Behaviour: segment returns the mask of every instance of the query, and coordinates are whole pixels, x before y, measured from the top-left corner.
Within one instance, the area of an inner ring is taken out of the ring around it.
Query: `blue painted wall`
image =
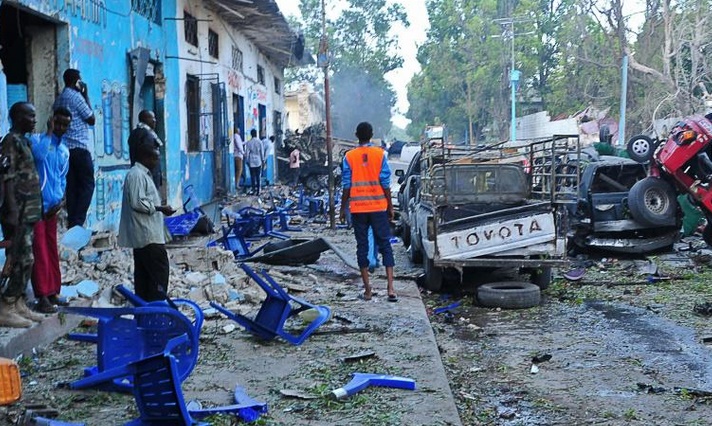
[[[61,91],[63,87],[61,76],[65,69],[70,67],[79,69],[88,86],[89,96],[96,118],[96,124],[90,131],[90,148],[95,164],[96,188],[86,225],[94,229],[118,230],[123,180],[129,168],[127,139],[130,131],[130,112],[132,81],[128,53],[138,47],[149,48],[151,60],[161,64],[166,78],[165,104],[165,127],[167,192],[169,201],[180,200],[181,180],[180,140],[178,116],[176,102],[180,97],[178,82],[178,65],[175,60],[165,60],[166,50],[177,51],[176,21],[165,20],[159,25],[131,11],[131,1],[125,0],[19,0],[20,4],[55,22],[60,21],[57,27],[57,79]],[[162,17],[174,17],[176,8],[175,0],[162,0]]]

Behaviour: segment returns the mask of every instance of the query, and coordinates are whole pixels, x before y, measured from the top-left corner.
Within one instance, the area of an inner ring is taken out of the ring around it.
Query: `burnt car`
[[[579,251],[595,250],[620,253],[639,254],[652,252],[671,247],[679,239],[682,215],[679,210],[667,223],[655,226],[638,221],[631,215],[629,191],[637,182],[646,178],[648,174],[645,166],[633,160],[621,157],[592,155],[581,160],[581,174],[577,203],[570,208],[570,246]]]

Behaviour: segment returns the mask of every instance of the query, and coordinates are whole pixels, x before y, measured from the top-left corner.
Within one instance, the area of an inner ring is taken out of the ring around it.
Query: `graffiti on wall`
[[[125,177],[125,170],[100,167],[96,181],[96,191],[95,200],[96,206],[95,210],[96,214],[96,220],[100,222],[110,223],[115,225],[119,223],[119,216],[123,191],[123,184]]]
[[[112,156],[119,160],[128,160],[129,156],[126,148],[129,129],[129,110],[128,89],[127,85],[116,81],[112,82],[105,80],[102,83],[102,102],[103,124],[103,152],[97,154]]]
[[[233,70],[229,70],[227,74],[227,81],[229,89],[230,89],[235,92],[239,92],[240,89],[242,85],[241,76],[237,72]]]
[[[106,28],[107,20],[107,12],[106,5],[104,0],[57,0],[60,10],[65,11],[68,15],[79,18],[85,21],[100,25]]]
[[[255,88],[254,86],[247,89],[247,100],[245,121],[246,129],[256,129],[259,131],[260,127],[259,118],[259,111],[258,104],[267,104],[267,92],[260,88]]]

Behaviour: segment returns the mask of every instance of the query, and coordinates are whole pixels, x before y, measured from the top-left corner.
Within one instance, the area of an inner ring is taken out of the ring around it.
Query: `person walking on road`
[[[165,300],[168,292],[169,262],[165,245],[166,235],[164,216],[171,216],[176,211],[168,205],[161,205],[161,199],[150,172],[159,161],[159,152],[153,144],[145,143],[136,147],[136,162],[129,171],[124,182],[121,214],[118,237],[118,244],[123,247],[133,248],[134,266],[134,283],[135,293],[146,301]]]
[[[372,144],[373,128],[369,122],[361,122],[355,130],[360,145],[346,153],[343,162],[342,182],[343,190],[340,211],[340,220],[344,222],[347,204],[351,213],[351,219],[357,246],[357,260],[364,287],[363,300],[370,300],[373,294],[369,277],[369,263],[368,254],[369,250],[368,231],[372,227],[375,242],[383,258],[383,264],[386,268],[388,301],[396,302],[398,299],[393,286],[394,272],[394,259],[390,239],[390,223],[393,219],[394,213],[391,200],[390,181],[391,173],[388,165],[386,151]]]
[[[70,154],[67,178],[66,201],[68,228],[84,225],[93,195],[95,185],[94,172],[94,165],[88,145],[89,141],[89,126],[95,126],[95,117],[89,100],[87,85],[81,80],[80,71],[76,69],[67,69],[63,75],[65,87],[54,103],[53,108],[63,107],[69,110],[72,116],[71,123],[65,135],[66,141]]]
[[[245,160],[250,170],[251,194],[255,195],[259,195],[261,186],[261,171],[265,161],[265,152],[262,141],[257,136],[257,131],[254,129],[251,130],[251,139],[247,141],[245,149]]]
[[[300,150],[295,146],[291,152],[289,158],[289,166],[291,174],[292,184],[295,188],[299,184],[301,158],[300,160]]]
[[[30,280],[34,261],[32,249],[33,227],[42,217],[42,198],[39,177],[32,153],[32,142],[26,135],[34,130],[36,123],[36,112],[34,106],[27,102],[19,102],[12,105],[9,112],[11,123],[10,132],[0,141],[0,156],[6,168],[0,178],[3,187],[4,199],[0,212],[0,222],[5,240],[11,242],[11,246],[7,249],[7,257],[1,273],[0,288],[0,327],[24,328],[31,327],[34,321],[42,321],[45,317],[28,309],[24,295],[27,284]]]
[[[235,178],[235,185],[236,193],[239,193],[240,183],[240,179],[242,175],[243,167],[243,161],[245,150],[245,145],[243,140],[240,134],[239,128],[235,128],[233,138],[233,154],[234,158]]]
[[[71,113],[66,108],[60,107],[55,109],[52,117],[48,123],[47,133],[33,135],[32,151],[41,184],[42,202],[43,210],[42,219],[34,225],[33,249],[34,263],[32,274],[32,286],[37,303],[36,310],[42,313],[48,314],[58,312],[54,305],[68,305],[59,296],[61,288],[61,274],[58,250],[57,229],[57,214],[63,205],[66,186],[66,177],[69,165],[69,152],[63,138],[71,121]]]

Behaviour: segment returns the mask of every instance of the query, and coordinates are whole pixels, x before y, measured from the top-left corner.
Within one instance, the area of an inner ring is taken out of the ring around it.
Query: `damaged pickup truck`
[[[424,143],[421,158],[421,183],[414,202],[413,216],[409,231],[411,245],[410,250],[423,256],[425,274],[424,287],[437,292],[443,286],[443,274],[446,269],[458,271],[461,279],[466,267],[491,270],[499,268],[518,268],[520,272],[530,274],[532,282],[543,289],[550,285],[553,266],[566,264],[567,247],[568,209],[565,204],[576,203],[576,192],[562,191],[565,181],[578,186],[579,171],[556,167],[567,154],[580,152],[577,136],[558,136],[522,147],[505,149],[497,146],[474,150],[440,144]]]

